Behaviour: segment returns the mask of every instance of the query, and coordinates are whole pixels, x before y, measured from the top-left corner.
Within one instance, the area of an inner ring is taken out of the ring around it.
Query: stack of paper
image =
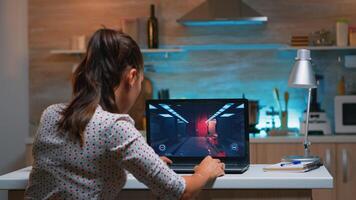
[[[271,165],[267,166],[262,169],[265,171],[274,171],[293,172],[303,172],[310,171],[310,170],[318,168],[320,165],[321,167],[321,163],[317,162],[301,162],[297,163],[289,162],[281,162]]]

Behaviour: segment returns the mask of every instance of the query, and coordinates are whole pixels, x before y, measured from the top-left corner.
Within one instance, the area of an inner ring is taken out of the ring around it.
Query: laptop
[[[170,166],[176,173],[194,173],[194,167],[200,163],[205,157],[209,155],[220,160],[225,163],[225,173],[242,173],[248,169],[249,165],[249,144],[248,121],[248,99],[185,99],[181,100],[175,99],[167,100],[146,100],[147,135],[147,142],[159,156],[166,156],[174,162]]]

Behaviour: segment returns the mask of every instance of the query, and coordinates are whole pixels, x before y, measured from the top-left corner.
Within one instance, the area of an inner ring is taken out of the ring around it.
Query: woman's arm
[[[183,200],[187,199],[191,199],[195,196],[197,196],[199,192],[206,184],[209,180],[210,179],[214,179],[216,177],[211,177],[209,178],[209,175],[203,175],[204,173],[206,174],[210,174],[207,172],[205,172],[207,167],[216,166],[217,166],[215,170],[211,169],[214,171],[209,173],[213,175],[215,171],[216,176],[220,176],[224,174],[224,164],[219,161],[220,160],[214,159],[213,159],[209,156],[198,166],[196,166],[194,170],[196,171],[193,175],[189,176],[183,176],[184,179],[186,184],[185,190],[183,194],[181,199]],[[172,164],[174,162],[168,158],[164,156],[161,156],[160,159],[168,165]]]
[[[195,172],[193,175],[189,176],[182,176],[185,180],[186,184],[185,190],[181,198],[182,200],[191,199],[198,195],[201,190],[206,184],[208,182],[220,176],[224,175],[224,171],[225,165],[221,163],[219,159],[214,159],[210,156],[208,156],[195,168]]]
[[[117,155],[118,167],[125,169],[135,176],[135,178],[146,185],[151,190],[153,194],[161,199],[170,199],[168,200],[180,199],[185,189],[185,180],[179,175],[175,173],[167,166],[147,143],[140,133],[136,129],[133,124],[127,121],[119,120],[112,128],[111,135],[107,138],[109,151]]]
[[[120,165],[131,173],[140,181],[149,187],[153,193],[163,199],[189,199],[197,195],[207,182],[215,178],[224,174],[223,164],[218,159],[214,159],[209,156],[207,157],[196,167],[195,172],[192,176],[188,176],[182,177],[171,170],[145,141],[141,134],[138,132],[132,124],[126,121],[119,121],[113,128],[114,133],[108,139],[110,151],[117,153],[119,162]]]
[[[193,197],[197,196],[201,190],[205,186],[208,181],[209,180],[205,177],[195,174],[194,174],[190,176],[183,176],[183,177],[185,180],[186,186],[184,192],[181,197],[181,200],[184,200],[193,199]]]

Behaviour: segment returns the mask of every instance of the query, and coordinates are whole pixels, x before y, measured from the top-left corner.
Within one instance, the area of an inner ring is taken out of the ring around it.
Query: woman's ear
[[[133,87],[138,78],[138,74],[139,76],[137,69],[133,68],[132,68],[128,71],[127,78],[128,82],[131,88],[132,87]]]

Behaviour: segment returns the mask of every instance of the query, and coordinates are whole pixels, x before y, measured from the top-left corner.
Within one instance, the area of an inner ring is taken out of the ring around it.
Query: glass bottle
[[[148,18],[147,25],[147,32],[148,48],[158,48],[158,21],[156,17],[155,16],[155,7],[152,3],[150,6],[150,17]]]

